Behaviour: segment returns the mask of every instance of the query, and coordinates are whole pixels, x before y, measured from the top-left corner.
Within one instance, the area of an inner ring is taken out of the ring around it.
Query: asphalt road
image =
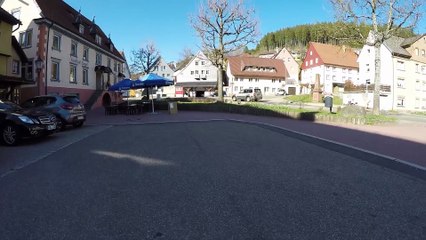
[[[426,239],[426,181],[287,136],[279,131],[250,124],[222,121],[211,122],[155,124],[105,127],[87,134],[25,166],[0,177],[0,239]],[[26,145],[15,149],[25,151]],[[93,127],[86,127],[81,130],[88,131]]]

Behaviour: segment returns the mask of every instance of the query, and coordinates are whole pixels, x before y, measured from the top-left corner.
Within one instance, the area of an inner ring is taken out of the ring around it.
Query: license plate
[[[47,128],[47,130],[55,130],[56,129],[56,125],[48,125]]]
[[[82,116],[78,116],[77,119],[79,120],[83,120],[85,118]]]

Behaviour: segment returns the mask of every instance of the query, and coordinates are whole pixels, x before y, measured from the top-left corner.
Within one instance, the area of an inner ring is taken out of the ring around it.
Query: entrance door
[[[99,90],[104,90],[104,88],[103,73],[101,72],[96,72],[96,89]]]

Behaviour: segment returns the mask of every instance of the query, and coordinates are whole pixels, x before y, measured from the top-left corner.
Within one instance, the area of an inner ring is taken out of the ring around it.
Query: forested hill
[[[325,23],[309,24],[286,28],[273,32],[267,34],[261,39],[254,52],[268,51],[284,47],[296,50],[307,48],[306,47],[309,42],[316,42],[339,45],[345,44],[349,46],[357,48],[362,46],[363,42],[359,40],[359,35],[355,29],[355,25],[349,25],[339,22],[330,23],[326,22]],[[400,31],[397,35],[403,37],[409,37],[414,36],[413,30],[405,29]],[[364,36],[367,36],[372,26],[364,25],[358,25]]]

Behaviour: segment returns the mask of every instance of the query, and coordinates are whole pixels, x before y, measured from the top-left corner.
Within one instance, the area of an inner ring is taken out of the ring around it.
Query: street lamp
[[[37,74],[38,80],[39,84],[41,84],[41,80],[40,75],[43,65],[43,61],[40,57],[39,55],[35,61],[35,63]],[[46,81],[45,88],[45,94],[47,94],[47,83]]]

